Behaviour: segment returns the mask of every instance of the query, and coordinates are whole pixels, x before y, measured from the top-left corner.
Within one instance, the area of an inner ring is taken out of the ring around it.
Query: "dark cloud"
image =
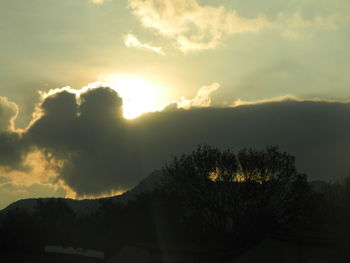
[[[59,151],[63,148],[69,148],[74,141],[74,131],[73,127],[76,123],[78,112],[78,105],[76,99],[76,95],[67,91],[63,91],[50,96],[45,99],[40,106],[38,114],[42,116],[32,124],[27,131],[24,137],[24,140],[35,145],[55,152]]]
[[[312,179],[330,179],[346,175],[350,170],[349,160],[350,152],[350,103],[287,100],[247,105],[231,108],[198,108],[187,110],[173,110],[146,114],[134,120],[125,120],[122,116],[122,100],[114,90],[104,87],[87,90],[80,95],[64,90],[47,97],[40,106],[42,114],[26,131],[22,138],[15,132],[0,133],[0,165],[20,160],[16,154],[16,149],[22,149],[21,144],[32,146],[26,150],[36,147],[46,153],[47,158],[55,158],[64,162],[59,168],[59,179],[79,195],[98,195],[132,187],[150,172],[160,167],[174,155],[190,151],[201,143],[237,150],[246,147],[262,148],[268,145],[275,145],[297,157],[297,166]],[[12,152],[12,155],[5,156],[5,152]]]
[[[18,167],[21,162],[23,160],[24,146],[23,148],[22,143],[20,140],[20,135],[16,133],[8,132],[0,132],[0,166],[14,167]]]
[[[79,195],[92,195],[129,187],[134,178],[129,174],[138,174],[137,165],[130,167],[130,152],[127,142],[124,120],[122,116],[122,100],[114,90],[104,87],[91,89],[83,93],[78,97],[74,94],[67,91],[60,92],[46,98],[41,105],[43,116],[31,125],[24,137],[25,140],[42,149],[65,163],[61,170],[60,178]]]
[[[18,109],[16,104],[9,101],[4,97],[0,97],[0,166],[5,166],[16,167],[21,161],[23,156],[24,146],[22,142],[20,142],[20,134],[14,131],[14,121],[18,113]]]
[[[122,100],[115,91],[107,87],[102,87],[97,89],[93,89],[85,93],[80,96],[81,100],[80,111],[82,117],[92,120],[108,120],[113,121],[117,118],[122,118]]]
[[[153,155],[153,160],[145,160],[156,167],[159,161],[165,161],[170,154],[177,154],[191,150],[199,143],[203,143],[237,150],[246,147],[260,148],[269,145],[278,145],[282,149],[296,156],[298,167],[309,174],[310,178],[319,178],[328,179],[346,175],[350,169],[348,162],[350,154],[350,140],[348,135],[350,131],[350,123],[349,119],[350,109],[350,104],[322,102],[310,102],[284,101],[244,106],[232,108],[215,108],[197,109],[167,113],[150,114],[135,121],[132,131],[138,133],[139,144],[144,146],[144,149],[151,148]]]

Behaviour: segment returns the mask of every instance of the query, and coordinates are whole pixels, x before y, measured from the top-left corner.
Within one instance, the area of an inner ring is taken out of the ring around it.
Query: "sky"
[[[350,170],[347,160],[350,142],[349,135],[350,67],[350,2],[346,0],[269,0],[265,1],[253,0],[104,0],[0,0],[0,208],[22,198],[50,196],[63,196],[76,198],[106,196],[119,193],[131,188],[153,170],[158,169],[174,155],[190,151],[200,143],[235,149],[276,145],[296,156],[298,167],[313,179],[333,179],[346,175]]]

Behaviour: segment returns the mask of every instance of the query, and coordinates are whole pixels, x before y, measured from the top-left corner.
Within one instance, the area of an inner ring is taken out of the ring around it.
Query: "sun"
[[[164,106],[165,102],[164,97],[164,88],[156,83],[136,76],[128,75],[102,75],[99,80],[106,82],[115,90],[116,90],[123,100],[123,114],[124,118],[129,119],[133,119],[139,116],[144,113],[148,112],[152,112],[161,110]]]

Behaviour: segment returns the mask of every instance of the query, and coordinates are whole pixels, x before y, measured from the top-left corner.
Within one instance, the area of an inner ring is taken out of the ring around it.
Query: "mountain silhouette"
[[[100,200],[110,199],[114,202],[126,203],[127,201],[132,200],[138,195],[144,193],[150,192],[156,188],[158,182],[160,181],[161,173],[160,171],[154,171],[148,176],[144,179],[131,190],[127,191],[122,194],[110,197],[91,199],[86,199],[78,200],[67,198],[55,198],[63,201],[77,214],[87,214],[91,213],[95,211],[99,208],[100,204]],[[3,214],[15,209],[20,208],[24,209],[30,212],[34,210],[38,200],[46,201],[53,198],[31,198],[19,200],[7,206],[7,207],[0,211],[0,214]]]

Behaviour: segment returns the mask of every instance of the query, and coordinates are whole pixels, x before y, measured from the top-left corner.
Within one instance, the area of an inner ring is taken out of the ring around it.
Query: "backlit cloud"
[[[14,121],[16,118],[18,114],[18,108],[16,104],[12,102],[11,102],[5,97],[1,97],[0,95],[0,132],[5,131],[9,131],[14,129]]]
[[[202,87],[197,93],[196,95],[193,99],[189,99],[181,98],[179,102],[174,102],[165,107],[165,110],[169,110],[172,104],[175,103],[177,108],[189,109],[193,107],[201,108],[202,107],[207,107],[211,106],[211,94],[217,90],[219,89],[220,85],[219,83],[214,83],[210,85]]]
[[[173,155],[191,151],[199,144],[203,143],[235,150],[246,147],[260,148],[269,145],[276,145],[296,156],[298,167],[309,175],[311,179],[329,179],[334,176],[346,175],[349,169],[347,156],[350,156],[350,123],[348,119],[350,108],[350,102],[328,101],[318,99],[306,100],[291,96],[287,96],[257,101],[235,101],[234,107],[212,108],[211,94],[219,89],[219,84],[214,83],[200,89],[196,96],[187,102],[187,110],[178,109],[181,105],[177,102],[168,106],[164,111],[145,114],[133,120],[125,120],[122,115],[122,100],[113,89],[95,84],[80,90],[76,90],[69,88],[57,89],[45,94],[37,108],[38,115],[28,128],[20,132],[15,129],[0,131],[0,184],[10,184],[18,190],[27,189],[35,185],[45,185],[53,190],[58,189],[64,190],[69,197],[100,196],[116,193],[130,188],[155,169],[159,169]]]
[[[292,102],[308,102],[329,103],[350,103],[350,101],[346,100],[342,101],[337,100],[325,99],[318,98],[306,99],[302,99],[298,97],[291,95],[284,95],[286,96],[281,96],[273,98],[259,100],[253,101],[248,101],[239,99],[234,101],[234,103],[230,106],[237,107],[247,105],[254,105],[270,103],[283,102],[291,101]]]
[[[111,1],[112,0],[90,0],[90,2],[92,2],[94,4],[102,4],[106,2]]]
[[[23,160],[19,169],[14,169],[10,167],[0,166],[0,176],[2,179],[4,178],[13,185],[20,186],[29,187],[36,184],[44,184],[54,186],[57,181],[58,176],[57,172],[57,168],[61,167],[64,164],[58,161],[57,161],[51,156],[47,156],[42,152],[38,150],[33,151],[28,153]]]
[[[216,48],[226,36],[247,32],[256,32],[268,24],[264,16],[259,16],[255,18],[246,18],[239,16],[235,10],[228,10],[222,6],[217,7],[206,5],[201,5],[195,0],[129,0],[129,5],[135,15],[140,19],[144,27],[154,30],[161,35],[175,40],[178,48],[184,53]]]
[[[128,34],[124,36],[124,42],[127,47],[131,47],[135,48],[149,51],[154,52],[158,54],[163,55],[165,54],[162,48],[162,47],[153,46],[152,44],[146,43],[142,43],[135,35],[131,34]]]
[[[239,33],[252,32],[257,32],[265,28],[274,29],[278,34],[291,39],[300,39],[309,37],[318,32],[335,30],[340,21],[348,21],[349,17],[336,12],[334,9],[329,9],[330,14],[326,14],[321,10],[329,7],[329,3],[322,5],[319,9],[315,8],[315,16],[306,16],[303,11],[307,11],[309,7],[302,4],[295,6],[294,10],[286,9],[281,9],[273,15],[269,15],[262,13],[254,17],[245,17],[241,15],[234,9],[225,7],[224,5],[216,6],[200,4],[197,0],[129,0],[129,6],[136,17],[138,17],[144,27],[152,30],[162,36],[175,41],[175,46],[184,53],[213,49],[217,48],[225,38]]]

